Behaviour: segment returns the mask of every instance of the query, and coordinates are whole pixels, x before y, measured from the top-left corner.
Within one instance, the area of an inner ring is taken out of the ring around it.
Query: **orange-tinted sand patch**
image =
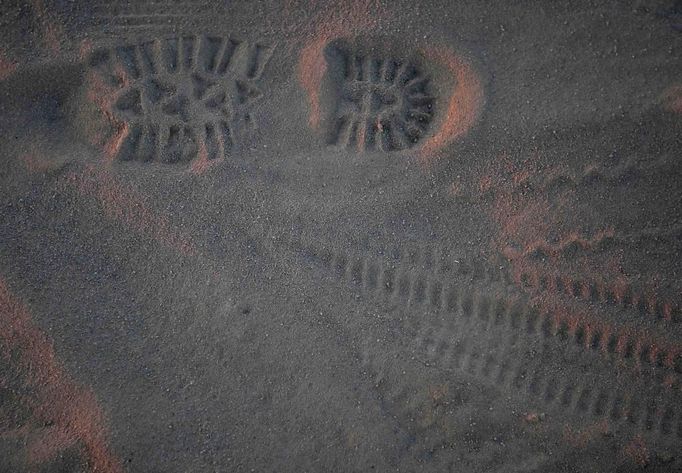
[[[24,166],[27,171],[32,174],[38,173],[42,173],[56,169],[57,166],[52,162],[38,155],[34,154],[24,154],[20,159]]]
[[[555,243],[550,243],[543,239],[539,239],[527,242],[521,250],[517,250],[512,248],[507,248],[504,253],[511,257],[524,257],[536,255],[540,255],[557,258],[563,255],[570,249],[577,248],[587,251],[599,246],[604,242],[614,237],[615,233],[610,227],[605,229],[599,230],[589,237],[586,237],[574,230],[562,235],[559,241]],[[520,225],[523,222],[515,222]],[[515,230],[520,231],[519,226]]]
[[[319,126],[321,117],[320,104],[320,85],[327,69],[327,64],[323,52],[325,46],[328,42],[329,38],[324,36],[307,45],[302,50],[298,65],[298,75],[300,83],[308,95],[310,111],[309,112],[309,124],[312,129],[317,130]]]
[[[588,235],[575,230],[577,222],[569,220],[576,214],[575,190],[570,187],[555,194],[536,189],[527,192],[523,183],[544,182],[546,174],[556,172],[556,167],[542,167],[537,155],[516,164],[503,152],[469,191],[489,201],[489,214],[498,231],[491,242],[492,254],[504,256],[509,264],[512,280],[528,298],[528,302],[539,311],[539,316],[546,321],[542,324],[551,336],[567,336],[577,343],[637,372],[656,366],[662,370],[661,386],[679,388],[682,365],[682,344],[672,338],[656,336],[645,328],[603,318],[595,303],[633,309],[668,323],[678,321],[679,307],[661,298],[655,289],[655,280],[634,283],[624,274],[622,251],[599,252],[617,236],[616,231],[608,226]]]
[[[607,258],[596,259],[592,255],[617,242],[618,235],[615,230],[607,224],[590,234],[583,234],[575,229],[576,223],[568,220],[576,211],[573,189],[568,189],[552,199],[542,187],[534,192],[527,193],[519,186],[519,182],[536,181],[535,175],[545,176],[539,182],[551,181],[555,172],[566,173],[554,167],[545,170],[531,158],[515,167],[503,153],[495,166],[494,170],[482,177],[479,187],[482,192],[494,191],[490,214],[499,227],[493,247],[510,261],[514,280],[525,290],[536,296],[541,295],[605,303],[635,308],[639,311],[671,322],[679,308],[658,296],[653,280],[648,283],[639,282],[636,288],[623,273],[622,252],[615,251]],[[565,271],[568,262],[577,269],[580,276],[569,276]]]
[[[79,51],[78,56],[80,61],[84,61],[91,55],[94,50],[94,46],[92,40],[87,38],[80,41],[79,46]]]
[[[121,465],[109,449],[104,415],[98,405],[92,392],[74,382],[61,366],[57,359],[51,341],[34,323],[28,310],[10,291],[5,281],[0,276],[0,347],[4,363],[9,363],[23,381],[23,388],[18,402],[30,411],[30,420],[17,430],[1,432],[4,437],[18,436],[26,439],[26,459],[29,466],[37,468],[43,463],[56,458],[62,451],[72,448],[82,448],[84,457],[93,472],[116,473],[123,471]]]
[[[623,448],[622,453],[625,458],[628,459],[640,467],[644,467],[650,463],[650,456],[648,446],[642,437],[639,435],[634,438]]]
[[[584,448],[601,436],[607,435],[609,431],[608,422],[604,420],[597,423],[590,425],[583,429],[578,431],[574,430],[569,426],[565,426],[563,435],[564,441],[575,448]]]
[[[297,75],[300,84],[308,96],[309,106],[309,124],[312,129],[317,130],[321,121],[320,98],[320,89],[322,81],[327,69],[327,64],[324,55],[324,49],[329,42],[345,35],[356,34],[360,31],[366,30],[380,19],[382,11],[378,0],[357,0],[346,2],[338,2],[336,6],[320,14],[317,19],[311,20],[311,24],[319,25],[310,34],[301,51],[297,67]]]
[[[678,84],[669,87],[665,90],[661,96],[661,101],[664,109],[671,112],[678,113],[682,114],[682,85]]]
[[[115,127],[111,138],[105,142],[104,149],[104,157],[110,162],[114,161],[130,132],[130,127],[128,123],[122,121],[118,122],[114,122]]]
[[[445,66],[454,79],[454,85],[445,112],[445,117],[441,126],[424,144],[420,151],[420,155],[423,162],[427,161],[437,152],[458,138],[467,133],[479,118],[484,100],[484,92],[480,78],[471,64],[453,51],[446,47],[424,49],[425,56]]]
[[[225,158],[224,157],[213,159],[209,159],[206,143],[202,140],[200,141],[197,159],[193,160],[190,166],[189,172],[196,175],[200,175],[203,174],[216,165],[225,162]],[[220,140],[220,148],[224,150],[224,145],[221,138],[217,138]]]
[[[32,0],[32,5],[35,11],[36,16],[38,20],[42,35],[43,42],[50,51],[55,54],[60,52],[64,34],[63,26],[57,21],[55,15],[47,13],[43,0]]]
[[[576,310],[553,294],[546,295],[533,295],[530,300],[534,307],[539,310],[539,318],[548,322],[545,324],[550,335],[556,336],[562,333],[574,340],[580,342],[584,349],[597,351],[606,357],[615,359],[638,370],[643,368],[645,364],[651,366],[658,365],[670,373],[672,377],[665,382],[670,386],[677,385],[680,376],[674,374],[675,362],[682,355],[682,348],[679,344],[666,340],[661,340],[652,336],[644,329],[631,327],[627,325],[621,326],[601,319],[591,312]]]
[[[145,198],[135,190],[118,181],[111,171],[104,169],[99,169],[92,165],[88,165],[78,172],[72,172],[67,175],[66,180],[70,188],[77,190],[81,195],[94,198],[107,218],[120,223],[130,230],[154,240],[167,247],[177,251],[183,255],[191,256],[196,255],[197,250],[191,239],[172,227],[171,223],[165,216],[155,213],[147,203]]]
[[[13,74],[17,67],[17,64],[8,58],[7,53],[0,48],[0,80],[3,80]]]
[[[84,131],[92,143],[99,146],[103,146],[106,158],[110,161],[114,160],[129,131],[126,123],[116,117],[113,108],[117,95],[118,88],[106,83],[102,75],[90,71],[87,76],[88,87],[86,91],[86,97],[96,108],[98,113],[104,118],[103,122],[96,117],[88,117],[84,126]],[[120,77],[125,81],[125,73]]]

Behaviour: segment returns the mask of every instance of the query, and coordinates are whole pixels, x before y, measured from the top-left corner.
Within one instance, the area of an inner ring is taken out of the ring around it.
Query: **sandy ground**
[[[682,145],[682,4],[673,1],[521,3],[368,0],[203,2],[187,0],[88,2],[4,1],[0,7],[0,389],[0,472],[133,472],[366,471],[577,472],[682,471]]]

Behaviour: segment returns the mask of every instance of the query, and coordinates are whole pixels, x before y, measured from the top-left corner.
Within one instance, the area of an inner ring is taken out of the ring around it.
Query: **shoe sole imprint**
[[[491,298],[479,294],[471,297],[472,305],[467,302],[468,289],[461,292],[462,304],[456,310],[454,319],[435,318],[427,323],[417,321],[414,353],[423,356],[422,361],[446,371],[457,371],[494,385],[506,392],[513,391],[523,397],[528,394],[546,409],[565,410],[577,416],[606,419],[614,425],[623,424],[648,432],[652,431],[665,437],[682,439],[682,417],[679,409],[680,391],[667,390],[656,381],[657,374],[650,372],[633,381],[633,388],[626,393],[622,388],[603,387],[608,377],[591,373],[586,376],[579,369],[557,362],[567,355],[582,356],[580,347],[571,346],[570,342],[556,350],[541,334],[544,324],[538,314],[510,304],[503,298]],[[537,348],[530,361],[522,356],[529,346]]]
[[[263,95],[257,85],[273,52],[271,47],[258,43],[252,44],[227,37],[186,35],[97,50],[90,57],[88,63],[92,73],[91,83],[104,88],[108,95],[101,103],[105,116],[120,124],[110,149],[113,159],[125,160],[152,161],[167,163],[185,163],[197,158],[202,158],[208,161],[224,158],[236,144],[238,133],[254,125],[249,111],[251,103]]]
[[[426,251],[424,259],[420,262],[413,256],[408,256],[401,261],[394,258],[382,260],[358,256],[350,256],[344,252],[336,252],[319,248],[308,242],[304,245],[295,243],[300,254],[310,261],[316,262],[334,272],[339,277],[360,286],[364,293],[383,296],[401,302],[406,307],[414,305],[428,305],[437,310],[453,310],[457,303],[456,290],[463,284],[510,284],[510,279],[503,270],[497,270],[481,262],[468,263],[445,258],[434,266],[433,251]],[[601,354],[609,359],[625,361],[636,361],[644,366],[649,366],[677,378],[682,374],[682,350],[665,342],[649,340],[644,336],[638,337],[631,333],[610,327],[606,324],[596,324],[586,320],[571,320],[548,310],[540,315],[544,321],[542,333],[549,337],[571,337],[577,346],[581,346],[586,350]],[[567,281],[561,280],[562,288]],[[453,284],[452,279],[461,281]]]
[[[674,441],[682,438],[682,414],[677,406],[681,393],[682,355],[674,346],[667,351],[657,349],[657,345],[638,342],[631,334],[623,332],[609,336],[584,324],[559,319],[550,313],[542,313],[504,295],[492,298],[472,291],[475,286],[491,287],[491,280],[499,281],[498,273],[474,264],[464,271],[465,282],[447,282],[445,277],[432,276],[414,275],[414,264],[388,264],[372,258],[349,256],[346,252],[323,249],[315,245],[293,241],[290,248],[306,261],[316,263],[366,296],[399,303],[409,311],[427,308],[437,314],[447,314],[449,323],[440,326],[438,320],[427,323],[412,319],[412,330],[416,335],[408,352],[424,356],[426,363],[472,376],[487,384],[519,392],[522,400],[527,392],[547,406],[562,411],[567,409],[579,415],[605,419],[612,423],[654,432]],[[578,372],[564,380],[550,375],[546,367],[554,365],[559,372],[568,373],[576,368],[559,363],[565,357],[571,358],[582,357],[596,359],[607,365],[617,362],[632,363],[641,373],[632,380],[645,395],[635,397],[615,388],[596,389],[596,383],[575,383],[576,376],[585,378],[584,374]],[[540,354],[531,363],[519,355],[530,347]],[[663,388],[663,379],[672,380],[672,388]],[[451,271],[447,278],[451,281],[454,275]]]
[[[413,148],[429,133],[434,118],[436,97],[431,91],[431,80],[420,65],[408,59],[389,57],[384,57],[380,53],[363,51],[347,45],[333,44],[328,47],[327,61],[341,64],[336,70],[338,83],[331,128],[328,138],[328,144],[359,151],[376,150],[387,152],[398,151]]]

